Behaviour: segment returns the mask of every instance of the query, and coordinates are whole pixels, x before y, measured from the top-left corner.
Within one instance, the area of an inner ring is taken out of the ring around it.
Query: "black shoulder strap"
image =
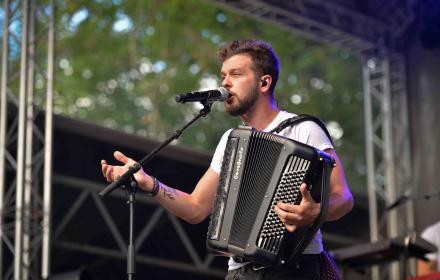
[[[324,123],[318,118],[314,116],[305,114],[301,114],[291,118],[287,119],[282,122],[275,128],[270,131],[270,133],[278,133],[280,132],[287,127],[289,127],[297,124],[304,121],[312,121],[318,124],[326,134],[332,143],[333,145],[332,139]]]

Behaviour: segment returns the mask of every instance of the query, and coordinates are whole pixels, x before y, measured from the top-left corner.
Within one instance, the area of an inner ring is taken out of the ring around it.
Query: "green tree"
[[[270,42],[281,58],[281,74],[276,94],[280,108],[293,112],[313,114],[327,122],[345,166],[352,187],[355,192],[363,192],[365,181],[363,126],[360,69],[359,62],[343,50],[334,49],[308,40],[278,26],[254,20],[218,7],[207,1],[200,0],[184,1],[172,0],[164,1],[142,0],[135,1],[111,0],[65,1],[59,8],[57,23],[57,62],[55,107],[57,112],[71,116],[85,119],[102,125],[159,139],[163,139],[197,113],[200,108],[193,104],[178,105],[174,100],[175,94],[201,88],[214,88],[220,85],[219,74],[220,65],[217,60],[216,50],[223,42],[239,38],[261,38]],[[221,104],[214,104],[212,113],[186,132],[179,140],[179,144],[203,151],[212,152],[223,132],[239,123],[239,119],[226,116]]]

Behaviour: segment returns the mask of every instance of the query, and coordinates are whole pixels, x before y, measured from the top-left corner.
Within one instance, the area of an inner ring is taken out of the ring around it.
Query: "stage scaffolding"
[[[12,1],[4,0],[3,5],[4,21],[2,39],[1,121],[0,134],[0,209],[1,213],[0,232],[1,236],[0,251],[1,261],[7,254],[13,256],[14,266],[1,267],[0,273],[2,279],[13,279],[47,278],[49,272],[50,220],[52,117],[53,72],[54,52],[54,2],[47,2],[46,5],[37,6],[36,1]],[[38,129],[34,122],[38,114],[45,114],[45,130]],[[20,54],[18,69],[13,69],[9,57]],[[8,109],[16,112],[12,125],[7,128]],[[43,90],[35,87],[36,74],[44,80]],[[41,106],[35,106],[36,97],[45,100],[45,112],[41,111]],[[39,50],[40,45],[46,46],[46,50]],[[36,30],[37,16],[40,30]],[[13,180],[6,180],[10,174]],[[7,182],[11,182],[11,186],[5,186]],[[7,108],[10,104],[14,108]],[[39,42],[46,40],[44,44]]]
[[[0,258],[10,254],[14,259],[14,266],[0,268],[0,279],[12,279],[47,278],[50,274],[50,257],[49,252],[51,236],[50,214],[52,177],[51,169],[52,145],[52,116],[55,15],[55,0],[37,5],[35,0],[3,0],[4,21],[2,35],[0,138]],[[278,0],[210,0],[213,4],[259,20],[268,21],[322,43],[340,47],[358,56],[363,65],[364,104],[367,168],[371,242],[406,234],[414,229],[412,204],[408,202],[405,209],[399,208],[386,213],[377,204],[389,205],[405,192],[412,190],[407,102],[405,56],[394,47],[415,18],[413,13],[415,1],[388,1],[383,11],[387,11],[386,20],[380,20],[354,11],[333,1],[305,0],[286,1]],[[209,275],[210,258],[202,261],[194,256],[194,268],[190,268],[178,263],[159,262],[155,265],[185,270],[194,269],[203,274]],[[389,270],[377,269],[373,272],[373,279],[400,279],[398,270],[395,266]],[[35,121],[37,114],[45,114],[45,123],[43,131],[37,128]],[[9,63],[9,57],[20,54],[20,65],[15,69]],[[35,75],[43,78],[45,82],[44,90],[35,88]],[[78,178],[60,178],[55,179],[76,186]],[[35,95],[45,100],[45,106],[35,106]],[[18,112],[12,121],[7,121],[9,109]],[[106,254],[110,252],[92,248],[82,248],[91,252]],[[191,251],[191,244],[181,235],[183,244]],[[45,52],[37,51],[40,44],[48,47]],[[178,229],[179,220],[169,217]],[[149,232],[154,225],[149,223],[144,231]],[[63,244],[67,248],[74,248],[75,244]],[[21,25],[21,32],[11,26]],[[151,263],[153,259],[145,258],[145,263]],[[162,215],[158,207],[156,217]],[[107,217],[107,222],[111,225],[111,217]],[[74,214],[74,208],[66,217]],[[119,244],[123,253],[123,244]]]

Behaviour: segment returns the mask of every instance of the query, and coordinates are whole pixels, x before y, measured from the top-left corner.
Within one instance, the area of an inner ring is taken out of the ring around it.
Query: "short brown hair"
[[[272,83],[270,87],[271,94],[273,95],[274,91],[279,75],[279,67],[280,63],[278,58],[275,52],[270,44],[262,40],[256,39],[245,39],[241,40],[235,40],[231,42],[227,43],[220,47],[218,54],[221,63],[222,63],[229,58],[235,55],[242,54],[246,54],[250,56],[253,62],[256,74],[260,76],[265,75],[270,75],[272,78]]]

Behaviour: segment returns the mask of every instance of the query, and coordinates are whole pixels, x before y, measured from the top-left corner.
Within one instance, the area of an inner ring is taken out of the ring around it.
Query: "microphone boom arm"
[[[198,115],[197,115],[180,129],[177,130],[168,138],[152,151],[139,161],[130,166],[128,171],[127,171],[119,178],[115,181],[111,183],[99,193],[99,196],[104,197],[109,194],[117,188],[121,187],[128,184],[130,179],[135,173],[141,169],[142,165],[147,163],[160,151],[164,148],[170,143],[174,140],[179,138],[182,133],[186,129],[190,126],[200,118],[206,116],[211,110],[212,103],[205,103],[201,102],[204,107],[199,111]]]
[[[388,211],[399,206],[403,203],[409,200],[415,201],[418,200],[425,199],[427,200],[433,198],[431,197],[436,197],[436,196],[440,198],[440,191],[435,192],[429,193],[415,194],[411,195],[405,194],[402,195],[398,198],[392,203],[385,208],[386,211]]]

